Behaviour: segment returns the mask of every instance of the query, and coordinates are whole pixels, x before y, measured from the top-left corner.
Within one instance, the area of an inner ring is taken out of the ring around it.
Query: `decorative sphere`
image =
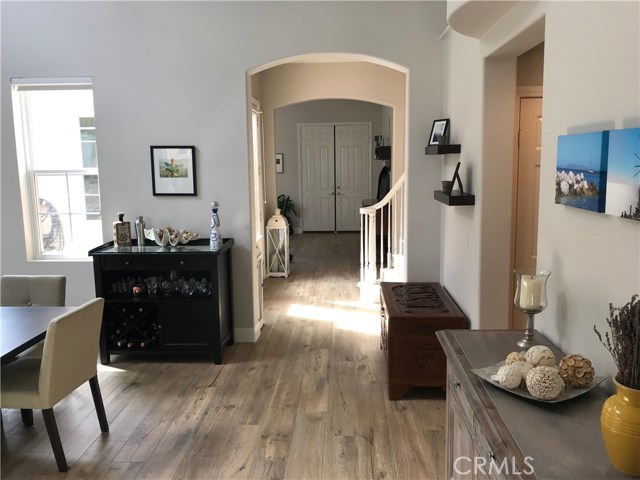
[[[525,355],[527,361],[535,367],[542,366],[556,366],[556,359],[554,353],[548,347],[541,345],[536,345],[528,349]]]
[[[595,376],[595,371],[589,359],[579,354],[573,354],[567,355],[561,360],[559,367],[559,374],[563,379],[566,385],[578,388],[585,388],[591,384]]]
[[[545,367],[535,367],[527,374],[526,381],[526,387],[530,394],[536,398],[543,400],[552,400],[558,397],[565,387],[564,381],[554,369]]]
[[[520,352],[511,352],[506,358],[506,364],[509,365],[515,362],[525,362],[526,358],[524,354]]]
[[[516,388],[520,385],[522,378],[521,369],[516,365],[503,365],[498,371],[496,376],[496,380],[503,386],[508,389],[512,389]]]

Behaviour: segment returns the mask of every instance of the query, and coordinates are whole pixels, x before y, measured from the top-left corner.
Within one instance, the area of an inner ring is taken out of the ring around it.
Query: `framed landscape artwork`
[[[609,131],[601,131],[579,134],[558,136],[557,153],[557,161],[555,183],[555,203],[600,213],[605,213],[607,186],[607,162],[609,142]]]
[[[187,195],[196,196],[195,147],[191,146],[151,146],[152,187],[154,196],[165,195]]]

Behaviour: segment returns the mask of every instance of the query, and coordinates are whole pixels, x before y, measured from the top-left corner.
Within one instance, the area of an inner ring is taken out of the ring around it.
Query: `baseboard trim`
[[[253,343],[257,342],[260,336],[261,330],[264,325],[264,321],[262,318],[257,325],[253,328],[238,328],[234,329],[234,342],[239,343]]]

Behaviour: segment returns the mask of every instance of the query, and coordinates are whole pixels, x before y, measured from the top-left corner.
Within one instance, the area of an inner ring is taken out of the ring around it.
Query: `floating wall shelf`
[[[434,191],[434,199],[448,206],[466,206],[475,204],[475,195],[467,193],[462,193],[458,190],[453,190],[449,195],[443,191],[439,190],[440,191]]]
[[[425,154],[430,155],[453,154],[461,152],[461,144],[450,144],[448,145],[433,145],[425,147]]]

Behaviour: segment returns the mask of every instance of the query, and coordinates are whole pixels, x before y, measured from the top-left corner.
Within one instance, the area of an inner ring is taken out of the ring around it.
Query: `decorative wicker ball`
[[[517,361],[524,362],[526,361],[526,357],[520,352],[511,352],[506,358],[506,364],[509,365]]]
[[[579,354],[571,354],[565,356],[561,361],[559,367],[559,373],[566,385],[569,385],[576,388],[585,388],[592,383],[595,376],[595,371],[589,359]]]
[[[496,380],[503,386],[508,389],[513,389],[519,387],[522,379],[521,369],[515,365],[502,365],[498,371],[496,376]]]
[[[526,385],[530,394],[536,398],[543,400],[552,400],[558,397],[565,387],[564,380],[553,369],[544,367],[535,367],[527,374],[526,381]]]
[[[536,345],[528,349],[525,355],[527,361],[535,367],[542,366],[556,366],[556,359],[554,353],[548,347],[541,345]]]

